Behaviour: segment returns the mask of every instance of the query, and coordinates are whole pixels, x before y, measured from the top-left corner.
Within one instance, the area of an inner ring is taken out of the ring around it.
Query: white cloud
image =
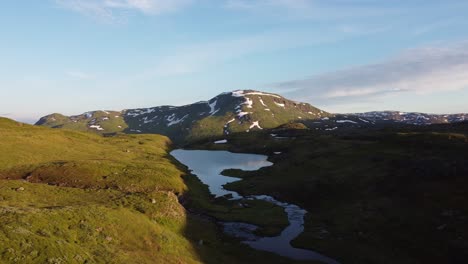
[[[62,7],[82,14],[100,19],[105,21],[112,22],[120,20],[123,12],[130,11],[136,11],[150,15],[157,15],[169,12],[173,12],[185,7],[193,2],[195,0],[54,0],[58,5]]]
[[[331,102],[344,101],[349,102],[362,100],[387,94],[405,93],[422,94],[435,92],[460,90],[468,87],[468,41],[444,47],[428,47],[410,50],[406,51],[391,59],[378,63],[354,67],[347,69],[318,75],[305,79],[282,82],[274,85],[279,90],[287,89],[287,94],[295,98],[307,98]]]

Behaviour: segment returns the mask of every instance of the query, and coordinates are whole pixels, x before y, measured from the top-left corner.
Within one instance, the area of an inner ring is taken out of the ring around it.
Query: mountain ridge
[[[119,132],[130,133],[155,133],[169,136],[175,141],[198,139],[205,137],[209,137],[227,135],[234,132],[245,132],[274,128],[289,122],[300,120],[315,120],[327,117],[332,117],[333,115],[309,104],[290,100],[276,94],[250,90],[237,90],[235,91],[222,93],[208,100],[180,106],[172,106],[168,105],[145,108],[127,109],[120,111],[93,111],[74,116],[66,116],[56,113],[41,118],[36,124],[56,128],[65,128],[102,133],[115,133]]]
[[[137,134],[143,133],[160,134],[168,136],[175,142],[182,142],[223,136],[234,133],[276,128],[289,123],[301,123],[310,129],[330,131],[346,127],[360,128],[376,125],[390,125],[394,124],[413,125],[423,125],[453,123],[468,120],[468,114],[454,114],[450,115],[392,111],[375,111],[362,113],[340,114],[333,114],[320,109],[309,104],[288,99],[278,94],[251,90],[236,90],[229,92],[224,92],[208,100],[180,106],[165,105],[146,108],[125,109],[120,111],[103,110],[91,111],[79,115],[67,116],[57,113],[43,117],[35,124],[55,128],[62,128],[95,132],[102,134],[122,133]]]

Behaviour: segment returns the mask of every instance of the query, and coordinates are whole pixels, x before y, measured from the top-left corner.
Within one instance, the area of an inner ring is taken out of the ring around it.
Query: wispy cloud
[[[108,22],[120,21],[124,13],[130,11],[135,11],[150,15],[158,15],[164,13],[177,11],[180,9],[185,7],[193,2],[193,0],[55,0],[56,4],[64,8],[92,17]]]
[[[75,79],[86,80],[92,79],[95,77],[90,74],[81,71],[77,71],[73,70],[71,71],[67,71],[65,74],[70,77]]]
[[[254,1],[250,0],[226,0],[226,7],[231,9],[244,10],[250,10],[270,8],[285,8],[295,10],[300,10],[305,8],[307,9],[312,8],[313,1],[307,0],[258,0]]]
[[[354,0],[340,1],[318,0],[230,0],[225,1],[225,7],[229,10],[245,12],[251,12],[256,14],[273,15],[279,18],[296,19],[336,20],[343,20],[353,18],[379,17],[398,14],[406,11],[399,8],[379,4],[379,1],[366,1]]]
[[[195,73],[227,63],[232,60],[246,57],[255,54],[266,54],[279,51],[304,47],[308,47],[341,41],[349,38],[371,34],[377,32],[377,30],[365,29],[356,30],[352,32],[342,32],[341,28],[332,27],[328,29],[320,31],[320,34],[313,34],[308,30],[271,31],[267,32],[241,36],[186,45],[175,47],[172,51],[168,51],[166,56],[159,58],[154,67],[147,70],[140,75],[148,77],[161,76],[171,76]]]
[[[305,98],[325,101],[330,103],[344,100],[348,103],[354,101],[360,101],[381,95],[407,92],[418,93],[425,93],[460,90],[468,87],[468,42],[464,42],[453,45],[449,45],[443,48],[439,47],[430,47],[408,50],[389,60],[373,64],[358,66],[351,68],[323,74],[304,79],[281,82],[273,85],[279,91],[283,90],[290,96],[296,98]]]
[[[413,34],[417,36],[426,34],[431,33],[435,31],[440,31],[454,26],[455,25],[460,26],[464,26],[468,25],[468,19],[464,17],[462,18],[454,17],[456,18],[447,18],[442,20],[438,20],[434,22],[428,23],[425,24],[420,26],[413,30]]]

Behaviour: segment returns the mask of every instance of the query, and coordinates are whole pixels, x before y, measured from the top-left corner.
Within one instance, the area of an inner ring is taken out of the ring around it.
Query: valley
[[[90,133],[44,128],[20,123],[0,117],[0,211],[0,249],[0,262],[5,263],[226,263],[242,263],[264,261],[290,264],[290,260],[268,253],[259,252],[242,245],[219,232],[216,224],[206,217],[186,210],[179,202],[189,192],[189,188],[200,190],[203,195],[198,196],[203,200],[208,197],[208,192],[199,181],[185,181],[186,170],[168,154],[172,144],[167,137],[156,135],[125,135],[106,137]],[[282,216],[284,212],[264,203],[257,204],[253,203],[251,211],[270,213],[272,219],[282,226],[287,224]],[[247,221],[250,216],[246,213],[239,218],[234,212],[227,214],[223,206],[217,206],[226,219]],[[268,222],[256,221],[265,226],[271,226]]]
[[[41,118],[34,127],[4,118],[0,119],[0,221],[4,223],[0,229],[0,260],[7,262],[42,263],[381,263],[461,263],[468,251],[468,198],[466,191],[468,184],[468,129],[464,114],[450,116],[395,112],[376,112],[361,114],[332,114],[304,103],[292,101],[278,95],[250,90],[222,93],[208,101],[180,107],[169,106],[121,111],[95,111],[72,117],[54,114]]]
[[[0,99],[0,264],[467,264],[468,259],[468,1],[284,0],[31,0],[1,2]]]

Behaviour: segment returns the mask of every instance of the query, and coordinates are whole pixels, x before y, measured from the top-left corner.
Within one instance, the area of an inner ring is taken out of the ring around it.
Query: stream
[[[175,157],[178,161],[186,165],[204,184],[208,185],[210,191],[215,197],[226,196],[231,196],[231,200],[248,199],[253,200],[253,199],[266,201],[284,208],[289,220],[289,225],[283,230],[279,236],[273,237],[260,237],[254,234],[255,230],[259,227],[251,224],[238,222],[223,222],[224,232],[231,236],[239,238],[246,244],[255,249],[271,252],[286,257],[297,260],[317,260],[329,264],[338,264],[338,262],[330,258],[313,251],[304,249],[295,248],[289,243],[304,231],[304,217],[307,211],[296,205],[279,201],[270,196],[264,195],[242,196],[235,192],[224,189],[222,186],[228,183],[243,180],[239,178],[225,176],[220,174],[223,170],[230,169],[239,169],[247,171],[254,171],[264,167],[274,165],[266,159],[269,158],[264,155],[232,153],[227,151],[195,150],[187,150],[179,149],[171,152],[171,155]]]

